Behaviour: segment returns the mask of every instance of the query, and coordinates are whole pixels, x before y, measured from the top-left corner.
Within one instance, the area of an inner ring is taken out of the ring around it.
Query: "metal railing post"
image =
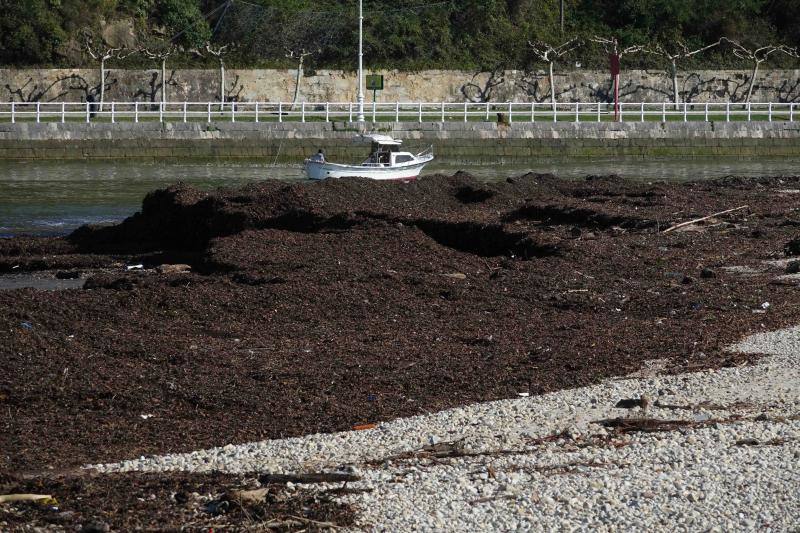
[[[513,123],[513,103],[511,102],[509,102],[509,110],[508,108],[509,113],[508,120],[509,124]]]
[[[65,121],[65,103],[63,102],[61,102],[61,123],[64,123]]]
[[[709,106],[708,102],[705,102],[704,116],[705,122],[708,122],[709,120]]]
[[[235,122],[235,120],[236,104],[233,102],[232,101],[230,105],[231,115],[231,122]]]
[[[645,121],[645,105],[643,102],[639,105],[641,105],[641,110],[640,117],[641,117],[640,121],[643,122]]]
[[[159,102],[159,122],[162,123],[163,123],[164,115],[164,102],[162,101],[163,102]]]
[[[111,123],[115,123],[115,103],[113,100],[111,103],[111,112],[110,110],[111,116]]]
[[[11,103],[11,122],[12,124],[16,122],[15,111],[15,103],[13,100]]]
[[[301,103],[301,122],[305,123],[305,101]]]
[[[418,104],[418,122],[420,123],[422,122],[423,114],[422,104],[420,101]]]
[[[789,103],[789,121],[792,122],[794,121],[793,113],[794,109],[794,105],[793,103]]]
[[[89,123],[90,121],[90,104],[87,100],[86,105],[86,112],[85,119],[86,123]]]
[[[352,102],[349,102],[348,106],[349,112],[349,117],[348,121],[351,122],[353,121],[353,107]]]
[[[730,101],[726,102],[726,122],[730,122]]]
[[[38,100],[36,103],[36,122],[39,123],[40,121],[40,103]]]
[[[597,121],[598,123],[601,122],[601,104],[598,100],[597,105]]]
[[[666,102],[662,102],[662,122],[666,123]]]
[[[446,119],[445,114],[445,103],[443,102],[441,102],[441,122],[444,123]]]
[[[326,123],[329,122],[330,113],[329,108],[329,102],[326,102],[325,107],[325,119]]]
[[[683,120],[685,123],[688,119],[687,113],[688,107],[687,102],[684,102],[683,109]]]
[[[372,122],[375,123],[376,121],[377,105],[375,101],[373,101],[372,112]]]
[[[580,120],[579,119],[579,104],[577,101],[575,104],[575,121],[577,124]]]
[[[255,102],[254,119],[255,123],[258,123],[259,121],[259,103],[257,102]]]
[[[399,102],[396,102],[395,105],[395,122],[399,122],[399,111],[400,109]]]
[[[768,106],[768,121],[771,122],[772,122],[772,102],[770,102]]]
[[[751,102],[747,102],[747,121],[750,122],[751,120]]]
[[[535,102],[531,102],[531,123],[534,123],[535,121]]]
[[[556,103],[557,104],[553,104],[552,108],[553,114],[553,122],[557,122],[558,108],[558,104]]]
[[[464,104],[464,121],[465,123],[468,122],[468,104],[466,101]]]
[[[185,100],[183,103],[183,122],[186,123],[187,121],[187,103]]]
[[[282,119],[283,112],[282,114],[282,102],[279,102],[278,105],[278,121],[280,122],[284,121]],[[350,115],[350,119],[352,122],[352,107],[351,110]]]
[[[486,102],[486,113],[485,120],[488,121],[489,121],[490,117],[490,106],[489,102]]]
[[[138,101],[134,102],[134,119],[135,123],[138,123],[139,121],[138,105]]]
[[[624,106],[623,102],[619,102],[619,122],[624,122],[624,117],[623,106]]]

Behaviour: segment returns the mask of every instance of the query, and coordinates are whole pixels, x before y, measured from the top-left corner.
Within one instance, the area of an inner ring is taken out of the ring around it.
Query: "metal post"
[[[509,124],[513,123],[513,103],[511,102],[509,102],[509,110],[508,108],[509,113],[508,120]]]
[[[422,108],[422,104],[423,103],[419,102],[418,107],[418,120],[420,124],[422,121],[422,112],[423,114]]]
[[[575,104],[575,122],[578,123],[579,121],[579,104],[577,101]]]
[[[282,102],[279,102],[278,105],[278,114],[279,122],[282,122]],[[351,114],[350,119],[352,122],[352,110],[351,108]]]
[[[619,102],[618,104],[619,122],[624,122],[623,102]]]
[[[65,103],[63,102],[61,102],[61,123],[64,123],[65,121]]]
[[[490,105],[487,101],[486,103],[486,115],[485,120],[488,121],[489,121],[490,117]]]
[[[464,104],[464,121],[465,123],[468,122],[468,104],[466,101]]]
[[[15,103],[13,100],[11,103],[11,122],[12,124],[15,123]]]
[[[183,103],[183,122],[186,123],[187,121],[187,103],[185,100]]]
[[[211,105],[210,101],[207,105],[207,122],[210,123],[211,121]]]
[[[231,122],[235,122],[235,118],[236,104],[233,102],[232,101],[230,106],[231,112]]]
[[[709,106],[708,102],[705,102],[704,115],[705,122],[708,122],[709,120]]]
[[[445,121],[445,103],[443,102],[441,102],[441,122],[444,123]]]
[[[159,122],[162,123],[163,123],[164,106],[164,102],[162,100],[159,104]]]
[[[688,118],[687,117],[687,111],[688,107],[687,106],[687,102],[684,102],[683,105],[683,118],[684,122],[686,122]]]
[[[395,105],[395,122],[399,122],[399,111],[400,109],[399,102],[396,102]]]
[[[730,101],[726,102],[726,122],[730,122]]]
[[[598,123],[601,122],[601,104],[598,100],[597,105],[597,121]]]
[[[348,104],[349,116],[349,122],[352,122],[353,120],[353,109],[352,102],[349,102]]]
[[[255,123],[258,123],[259,121],[259,103],[257,102],[255,102],[255,115],[254,119]],[[326,108],[326,114],[327,112],[327,106]]]
[[[372,106],[372,122],[375,123],[376,121],[376,109],[377,105],[375,101],[373,99]]]
[[[750,122],[751,120],[751,104],[749,101],[747,104],[747,121]]]
[[[645,104],[643,103],[641,103],[641,120],[639,121],[644,122],[645,120],[645,112],[644,107],[645,109]]]
[[[531,104],[531,123],[534,123],[535,121],[535,104],[533,101]]]
[[[134,102],[134,119],[135,123],[138,123],[139,119],[138,112],[138,101]]]
[[[357,97],[358,101],[358,122],[365,122],[364,111],[363,73],[363,0],[359,0],[359,52],[358,75],[358,93]]]
[[[793,112],[794,108],[794,104],[793,103],[789,103],[789,121],[792,122],[794,121]]]
[[[115,103],[113,100],[111,103],[111,123],[115,123]]]
[[[85,117],[86,123],[88,123],[90,122],[90,103],[88,102],[86,102],[86,119]]]
[[[305,102],[301,102],[301,122],[305,122]],[[363,112],[363,106],[360,110],[361,115],[360,116],[360,121],[362,122],[364,121]]]
[[[36,103],[36,122],[39,123],[40,121],[40,103],[38,100]]]
[[[328,122],[329,122],[330,111],[329,110],[329,102],[326,102],[325,107],[325,121]]]
[[[553,122],[557,122],[558,108],[558,104],[556,103],[552,105],[553,117]]]
[[[768,121],[771,122],[772,122],[772,103],[771,101],[768,105]]]

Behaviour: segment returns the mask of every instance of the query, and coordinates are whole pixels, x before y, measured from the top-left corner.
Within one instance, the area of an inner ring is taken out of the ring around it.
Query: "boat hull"
[[[339,164],[306,160],[305,165],[306,174],[310,179],[317,180],[332,178],[359,177],[377,180],[415,180],[429,161],[419,162],[409,165],[389,167],[350,165],[343,165]]]

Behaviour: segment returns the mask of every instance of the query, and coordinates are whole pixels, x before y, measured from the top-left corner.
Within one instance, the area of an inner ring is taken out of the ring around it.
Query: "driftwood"
[[[719,212],[703,217],[692,220],[674,225],[664,230],[662,233],[667,233],[680,228],[713,218],[717,216],[740,210],[749,207],[748,205],[745,205]]]
[[[331,473],[292,474],[262,474],[258,479],[262,485],[273,484],[284,484],[288,483],[305,484],[324,483],[353,482],[361,480],[361,477],[354,474],[339,472]]]
[[[8,494],[6,495],[0,495],[0,504],[9,503],[29,501],[46,503],[50,501],[56,501],[51,495],[33,494]]]

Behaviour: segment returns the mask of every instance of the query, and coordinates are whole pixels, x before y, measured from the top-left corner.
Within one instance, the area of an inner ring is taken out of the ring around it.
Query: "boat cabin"
[[[414,156],[408,152],[399,152],[402,141],[383,135],[371,135],[362,137],[371,141],[371,150],[369,158],[363,164],[367,165],[390,166],[411,162],[415,160]]]

